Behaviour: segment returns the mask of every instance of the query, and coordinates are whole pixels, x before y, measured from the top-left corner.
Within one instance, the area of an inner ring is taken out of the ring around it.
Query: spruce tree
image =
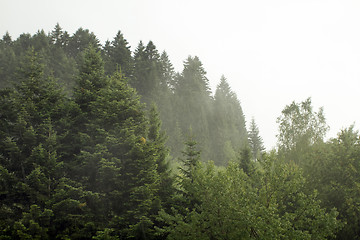
[[[150,41],[145,47],[141,41],[134,53],[134,74],[131,82],[133,87],[138,91],[142,98],[142,101],[150,105],[152,101],[159,102],[158,97],[160,93],[161,77],[161,67],[160,56],[155,46],[152,41]]]
[[[131,79],[130,83],[133,88],[135,88],[140,95],[144,95],[146,90],[145,88],[144,90],[142,84],[146,81],[147,69],[145,47],[142,41],[140,41],[137,47],[134,52],[134,74],[132,78]]]
[[[129,44],[120,31],[118,31],[113,41],[106,43],[103,49],[106,61],[105,62],[105,70],[106,74],[110,75],[121,69],[121,72],[127,77],[131,77],[133,72],[133,61]]]
[[[79,84],[74,95],[75,105],[74,109],[79,112],[74,122],[74,130],[77,134],[76,144],[78,148],[75,152],[78,169],[79,181],[89,190],[101,194],[103,203],[97,207],[102,209],[101,218],[108,219],[106,226],[113,235],[117,235],[121,238],[142,238],[149,237],[152,233],[153,221],[151,216],[159,186],[159,175],[157,171],[157,161],[165,157],[164,148],[161,142],[157,143],[151,141],[147,135],[149,133],[147,120],[143,110],[143,106],[135,92],[129,85],[121,72],[117,72],[109,79],[105,78],[104,70],[100,55],[95,49],[91,48],[85,52],[84,62],[80,70]],[[151,138],[157,138],[155,131],[151,130]]]
[[[13,42],[8,32],[6,32],[6,33],[0,41],[0,88],[9,87],[10,87],[12,83],[14,80],[14,74],[15,70],[17,67],[17,59],[14,51]]]
[[[221,165],[226,165],[230,159],[226,156],[231,156],[230,152],[238,151],[238,148],[247,143],[247,133],[245,123],[245,118],[239,101],[235,93],[231,89],[226,77],[222,76],[215,92],[214,99],[213,110],[211,120],[212,125],[211,132],[212,149],[216,149],[217,150],[212,152],[212,157],[216,164]]]
[[[249,143],[252,153],[252,159],[256,161],[257,160],[261,160],[262,155],[264,152],[265,148],[263,144],[263,141],[260,135],[259,134],[259,130],[254,118],[252,118],[250,125],[250,129],[248,135],[248,139]]]
[[[248,175],[249,175],[253,172],[253,168],[252,155],[251,149],[246,145],[240,150],[238,159],[239,167]]]
[[[91,32],[87,29],[79,28],[69,39],[66,49],[67,54],[75,58],[81,62],[81,58],[78,58],[79,54],[89,47],[89,46],[93,46],[93,47],[98,49],[100,45],[99,41],[93,32]]]
[[[182,197],[180,200],[181,204],[179,209],[184,213],[189,210],[193,210],[200,200],[201,199],[195,198],[194,193],[193,184],[195,180],[197,171],[200,166],[201,152],[198,148],[197,143],[192,134],[191,128],[189,135],[185,143],[185,148],[182,153],[183,157],[179,159],[181,164],[179,168],[180,172],[179,178],[180,190]]]
[[[172,90],[173,90],[174,80],[175,73],[174,68],[172,64],[166,51],[163,51],[160,56],[161,68],[162,77],[161,80],[161,86],[166,89],[168,88]]]
[[[2,98],[1,109],[6,111],[2,113],[0,134],[1,138],[0,151],[0,163],[2,172],[0,182],[6,183],[6,195],[0,209],[6,210],[8,218],[8,230],[13,228],[12,238],[28,236],[34,238],[41,236],[48,239],[50,233],[47,229],[49,222],[45,223],[39,222],[34,215],[36,211],[38,215],[46,214],[47,218],[52,215],[48,201],[52,198],[59,180],[63,175],[62,161],[57,153],[59,133],[61,133],[60,124],[65,102],[63,93],[54,80],[44,77],[43,68],[34,50],[30,50],[26,56],[26,60],[22,64],[21,72],[19,73],[20,83],[16,85],[13,91],[4,91],[6,99]],[[34,232],[32,228],[38,229]]]
[[[169,150],[165,147],[166,137],[165,132],[161,131],[161,122],[160,117],[155,104],[152,104],[151,108],[149,112],[149,129],[148,138],[154,146],[155,152],[157,156],[156,162],[157,166],[157,171],[160,178],[159,183],[159,189],[157,194],[161,201],[161,203],[165,208],[170,209],[174,192],[174,180],[171,171],[170,164],[169,159],[170,161]]]
[[[189,57],[184,63],[184,68],[181,74],[176,76],[176,87],[174,90],[174,107],[176,110],[176,118],[180,125],[182,132],[186,132],[191,127],[199,142],[199,144],[204,151],[203,154],[204,158],[209,157],[209,133],[210,131],[209,122],[211,114],[211,105],[212,99],[208,80],[206,76],[206,73],[201,62],[198,57]]]

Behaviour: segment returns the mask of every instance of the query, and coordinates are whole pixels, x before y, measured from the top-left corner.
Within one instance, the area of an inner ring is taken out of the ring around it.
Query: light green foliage
[[[328,129],[322,109],[314,113],[310,99],[286,106],[279,118],[278,153],[264,154],[259,131],[253,119],[248,133],[245,128],[245,119],[239,100],[223,76],[212,97],[205,69],[198,57],[187,57],[182,72],[176,73],[165,51],[160,55],[153,42],[143,45],[141,41],[133,55],[120,30],[113,40],[101,47],[95,35],[88,30],[80,28],[71,36],[58,25],[48,35],[42,30],[33,35],[21,34],[14,42],[7,32],[0,41],[0,87],[10,87],[0,91],[0,239],[244,239],[326,239],[335,237],[339,239],[357,239],[360,234],[360,205],[359,178],[360,160],[359,135],[353,126],[342,131],[337,138],[324,144],[323,137]],[[179,157],[183,148],[183,137],[190,127],[194,134],[186,141],[181,162],[172,161],[170,157]],[[169,165],[181,167],[177,171],[178,181],[174,181]],[[213,160],[218,165],[201,163],[199,148],[202,160]],[[161,119],[168,136],[161,131]],[[58,85],[65,86],[67,92],[66,96]],[[164,146],[167,140],[171,152]]]
[[[51,229],[51,224],[50,220],[53,215],[52,211],[48,209],[41,210],[39,206],[35,205],[31,205],[29,212],[24,212],[22,218],[14,224],[13,237],[21,239],[49,239],[48,231],[50,227]]]
[[[186,215],[175,214],[171,217],[167,216],[170,231],[168,239],[250,239],[254,238],[267,239],[326,239],[334,234],[340,225],[336,219],[337,212],[333,210],[327,213],[320,205],[315,193],[306,193],[304,187],[305,181],[297,167],[280,163],[273,154],[267,157],[260,163],[258,172],[249,177],[234,163],[230,164],[226,170],[216,170],[212,164],[197,169],[192,188],[194,197],[202,200],[193,211],[189,211]]]
[[[312,144],[323,141],[323,139],[328,129],[322,108],[320,108],[318,112],[314,112],[312,107],[311,98],[309,98],[300,103],[291,102],[293,104],[288,105],[283,109],[282,114],[277,120],[279,127],[278,141],[279,151],[287,160],[292,161],[298,164],[302,163],[303,159],[302,159],[306,152]]]

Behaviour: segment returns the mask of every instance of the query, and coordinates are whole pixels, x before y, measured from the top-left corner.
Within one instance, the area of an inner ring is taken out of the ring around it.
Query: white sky
[[[360,117],[360,27],[360,0],[185,0],[75,0],[54,1],[50,0],[0,0],[0,36],[4,35],[7,30],[15,40],[22,32],[33,34],[40,29],[50,32],[58,22],[62,28],[72,34],[80,27],[90,29],[102,42],[112,39],[120,29],[134,50],[141,39],[146,43],[152,39],[159,51],[166,50],[176,70],[181,71],[183,62],[188,55],[199,56],[205,68],[213,90],[218,83],[222,74],[227,78],[232,88],[238,94],[247,122],[254,116],[267,149],[275,146],[277,130],[276,118],[280,115],[283,108],[294,100],[299,102],[311,96],[315,110],[322,106],[331,129],[327,137],[335,137],[337,132],[355,122],[357,130]]]

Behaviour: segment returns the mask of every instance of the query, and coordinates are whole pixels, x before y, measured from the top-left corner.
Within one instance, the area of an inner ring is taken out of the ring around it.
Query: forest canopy
[[[286,106],[279,117],[278,148],[266,152],[256,121],[252,117],[248,130],[239,99],[223,75],[213,93],[210,88],[205,69],[198,56],[189,56],[184,62],[182,72],[176,72],[165,51],[160,54],[152,40],[145,44],[141,40],[133,52],[120,30],[113,39],[102,46],[94,33],[80,27],[72,36],[57,24],[49,34],[39,30],[35,35],[22,34],[14,41],[7,32],[0,41],[0,239],[333,239],[357,239],[360,235],[360,137],[353,125],[340,131],[336,138],[325,141],[324,137],[328,129],[323,109],[313,110],[311,97],[299,103],[294,102]]]

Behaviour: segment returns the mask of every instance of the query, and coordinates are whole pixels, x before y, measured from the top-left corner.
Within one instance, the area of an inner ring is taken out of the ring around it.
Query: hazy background
[[[299,102],[311,96],[315,109],[323,106],[330,129],[329,137],[334,137],[341,128],[347,127],[360,119],[360,18],[360,1],[340,0],[254,0],[242,1],[183,0],[179,1],[163,0],[103,0],[99,1],[83,0],[64,0],[60,1],[44,0],[0,0],[0,33],[2,37],[8,30],[14,41],[22,32],[34,34],[39,28],[49,32],[58,24],[72,35],[78,28],[82,27],[94,32],[102,43],[114,37],[119,29],[134,50],[141,39],[146,43],[152,39],[159,51],[166,50],[177,71],[181,71],[183,62],[189,55],[197,55],[204,64],[213,92],[223,73],[240,99],[247,122],[255,117],[267,149],[275,146],[277,130],[276,118],[280,115],[283,108],[294,100]]]

